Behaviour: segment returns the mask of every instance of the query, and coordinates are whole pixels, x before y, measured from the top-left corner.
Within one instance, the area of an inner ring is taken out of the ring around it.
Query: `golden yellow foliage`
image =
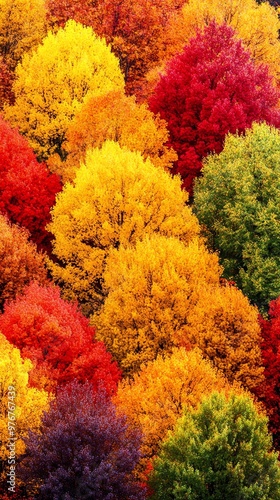
[[[5,107],[5,117],[13,125],[18,127],[21,133],[27,137],[31,146],[40,159],[47,159],[51,154],[58,153],[62,159],[66,156],[63,147],[66,132],[71,121],[86,99],[93,95],[98,96],[113,90],[120,90],[124,88],[124,82],[117,58],[113,55],[103,39],[99,39],[94,33],[91,28],[83,26],[71,20],[62,28],[55,33],[49,32],[45,39],[32,54],[26,54],[16,70],[16,79],[13,86],[16,100],[14,105]]]
[[[21,292],[26,285],[31,281],[36,280],[42,284],[47,282],[47,273],[44,262],[44,255],[38,253],[36,245],[28,240],[28,233],[26,230],[10,224],[4,215],[0,215],[0,288],[1,292],[0,299],[0,311],[3,307],[4,302],[15,298],[16,294]]]
[[[0,361],[0,466],[1,473],[0,482],[7,484],[7,477],[6,475],[10,468],[8,464],[8,459],[12,460],[14,456],[13,452],[15,451],[15,461],[24,452],[25,448],[23,438],[27,436],[29,430],[36,431],[39,427],[43,411],[47,411],[49,402],[49,395],[44,391],[29,387],[28,382],[29,372],[32,367],[31,361],[27,359],[23,360],[18,349],[13,347],[0,332],[0,350],[1,354]],[[15,445],[15,450],[13,446],[14,440],[14,436],[16,438]]]
[[[138,105],[133,97],[125,96],[123,92],[113,91],[105,95],[88,98],[69,126],[66,136],[65,148],[68,153],[66,162],[61,162],[59,167],[52,167],[49,162],[50,168],[60,174],[64,181],[73,179],[77,168],[85,159],[87,149],[101,146],[105,140],[113,140],[133,151],[140,151],[144,159],[149,158],[156,165],[167,169],[172,167],[172,162],[177,159],[176,152],[165,145],[168,139],[168,134],[166,122],[148,110],[146,105]]]
[[[122,369],[124,374],[129,376],[139,369],[141,364],[152,360],[162,353],[169,354],[174,346],[198,346],[206,358],[210,358],[216,367],[222,370],[230,381],[237,380],[246,387],[252,388],[262,381],[262,372],[260,346],[261,337],[257,309],[249,304],[248,299],[235,287],[221,286],[219,282],[220,272],[217,255],[209,253],[199,240],[193,240],[187,245],[174,238],[169,238],[159,235],[151,235],[136,243],[135,247],[122,248],[109,254],[104,275],[104,286],[109,291],[101,310],[93,316],[91,321],[97,328],[97,338],[104,341],[107,347]]]
[[[161,235],[152,235],[137,242],[135,246],[126,248],[120,247],[118,251],[112,251],[109,255],[104,276],[104,283],[109,292],[104,304],[99,313],[93,316],[91,321],[96,328],[96,334],[97,338],[104,341],[107,347],[119,364],[125,375],[130,375],[139,369],[142,363],[154,360],[158,354],[168,354],[178,342],[187,341],[188,316],[199,300],[201,290],[211,285],[218,286],[220,273],[217,255],[209,253],[199,240],[195,239],[187,245],[175,238],[167,238]]]
[[[25,52],[30,50],[38,45],[46,34],[46,12],[44,0],[0,0],[0,53],[4,58],[4,60],[10,70],[13,71]]]
[[[205,357],[209,358],[226,376],[230,382],[235,380],[251,390],[263,381],[263,371],[260,346],[261,340],[261,334],[257,308],[251,305],[247,297],[237,288],[228,285],[217,287],[209,287],[201,290],[200,301],[193,307],[188,316],[188,322],[185,332],[188,342],[199,347],[202,351]],[[177,341],[184,343],[183,337]]]
[[[264,63],[269,66],[271,74],[279,81],[280,75],[279,63],[280,57],[280,42],[278,37],[278,33],[280,28],[280,21],[276,9],[268,4],[267,2],[259,4],[254,0],[225,0],[223,3],[218,0],[190,0],[184,6],[174,22],[172,23],[168,35],[169,43],[167,46],[167,58],[172,56],[182,49],[191,37],[195,36],[198,29],[202,29],[214,19],[219,25],[225,23],[229,25],[236,31],[237,35],[242,41],[245,47],[249,49],[254,59],[259,63]]]
[[[138,468],[140,475],[146,467],[148,462],[157,454],[160,444],[166,437],[168,431],[173,429],[178,418],[182,416],[184,406],[189,405],[195,408],[200,402],[202,397],[209,395],[214,390],[228,392],[232,387],[220,373],[214,368],[210,362],[205,360],[198,349],[187,351],[183,348],[174,350],[170,357],[159,356],[156,360],[147,364],[139,373],[134,375],[133,379],[121,382],[114,400],[119,411],[126,414],[131,424],[141,429],[143,433],[142,447],[141,451],[143,455]],[[239,386],[235,384],[235,392],[241,392]]]
[[[78,170],[73,184],[66,184],[63,190],[57,197],[57,201],[52,211],[52,221],[47,228],[54,234],[54,253],[58,258],[60,264],[48,263],[55,281],[62,285],[64,296],[70,299],[77,298],[87,316],[95,311],[103,301],[106,291],[103,285],[103,275],[107,256],[110,248],[117,248],[121,245],[133,244],[146,234],[159,233],[168,236],[176,236],[186,242],[191,241],[199,232],[198,223],[190,208],[186,206],[187,194],[181,190],[179,177],[173,177],[161,168],[155,167],[148,158],[145,162],[140,154],[120,147],[117,143],[108,141],[100,149],[88,150],[85,162]]]

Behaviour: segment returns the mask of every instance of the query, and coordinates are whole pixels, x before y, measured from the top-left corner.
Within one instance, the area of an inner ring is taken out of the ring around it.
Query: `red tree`
[[[194,178],[199,174],[202,166],[202,159],[211,152],[221,153],[225,136],[229,132],[233,133],[242,132],[255,121],[265,121],[278,127],[280,123],[280,112],[276,108],[280,93],[273,86],[267,67],[256,65],[240,41],[235,38],[233,29],[225,25],[218,26],[213,21],[205,30],[190,41],[183,51],[172,59],[167,66],[165,74],[160,79],[150,99],[150,107],[155,113],[159,112],[161,117],[167,121],[170,134],[169,145],[173,147],[179,156],[172,171],[181,175],[184,187],[191,193]]]
[[[270,431],[272,432],[275,446],[279,451],[280,447],[280,297],[270,303],[269,312],[269,319],[266,320],[260,317],[260,321],[262,332],[262,356],[265,369],[264,373],[265,377],[265,382],[254,391],[266,407],[269,418],[269,423]]]
[[[11,128],[9,124],[0,117],[0,211],[8,216],[11,222],[19,224],[28,229],[31,235],[31,239],[36,243],[39,248],[50,251],[50,239],[51,235],[45,230],[46,225],[50,220],[50,208],[54,205],[56,193],[61,190],[61,185],[59,177],[55,174],[51,174],[45,165],[37,162],[35,155],[25,139],[21,136],[17,130]]]
[[[22,356],[31,359],[34,364],[31,379],[34,386],[55,389],[56,385],[62,385],[75,379],[81,382],[90,381],[96,390],[101,384],[110,394],[115,392],[120,375],[120,371],[102,342],[94,341],[95,330],[89,326],[89,320],[84,317],[75,304],[64,301],[60,296],[59,288],[53,286],[43,287],[34,282],[26,287],[23,296],[18,296],[15,301],[10,303],[4,308],[4,312],[0,318],[0,330],[12,344],[21,350]]]

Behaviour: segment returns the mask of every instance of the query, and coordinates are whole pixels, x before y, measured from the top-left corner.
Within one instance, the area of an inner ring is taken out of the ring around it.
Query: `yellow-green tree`
[[[85,313],[90,314],[96,310],[104,300],[106,293],[103,283],[103,275],[107,256],[110,249],[117,248],[121,245],[133,244],[147,233],[160,233],[167,236],[176,236],[188,243],[198,234],[199,226],[190,208],[186,206],[187,196],[181,189],[181,181],[178,176],[173,178],[161,168],[154,166],[148,158],[145,162],[140,153],[121,148],[116,142],[106,141],[101,149],[88,150],[85,162],[78,170],[73,184],[66,184],[63,190],[58,196],[52,211],[52,221],[48,227],[54,236],[53,250],[59,261],[57,264],[49,263],[53,277],[63,288],[64,296],[70,299],[77,298]]]
[[[152,235],[136,243],[135,247],[121,248],[110,253],[104,275],[104,285],[108,291],[108,295],[101,310],[91,318],[97,329],[97,338],[102,339],[113,356],[117,360],[125,375],[131,375],[140,368],[141,364],[153,360],[161,353],[169,354],[174,346],[198,346],[206,357],[211,359],[216,366],[232,381],[237,380],[247,387],[255,387],[262,379],[262,373],[260,349],[260,331],[257,312],[239,290],[233,287],[224,287],[219,284],[220,271],[217,255],[209,253],[201,242],[194,240],[187,245],[175,238],[167,238],[161,235]]]
[[[140,151],[144,159],[149,158],[154,164],[167,169],[172,167],[172,162],[177,159],[176,153],[165,145],[169,137],[166,122],[148,110],[146,105],[137,104],[134,97],[125,96],[124,92],[118,91],[113,91],[97,97],[93,96],[86,101],[69,126],[66,136],[65,148],[68,154],[66,162],[57,163],[55,167],[49,162],[50,168],[61,174],[64,180],[70,180],[74,178],[76,169],[85,159],[87,149],[101,146],[105,140],[117,141],[121,146],[125,146],[132,151]],[[57,162],[58,157],[51,159],[52,163]]]
[[[15,464],[19,456],[24,453],[25,447],[23,440],[27,435],[29,430],[35,431],[39,429],[42,413],[48,409],[49,397],[45,391],[29,387],[28,382],[29,372],[32,367],[32,363],[27,359],[23,360],[18,349],[8,342],[6,338],[0,333],[0,350],[1,354],[0,363],[0,490],[5,488],[5,493],[7,490],[7,474],[10,470],[10,466]]]
[[[45,266],[44,255],[37,252],[37,246],[28,240],[29,234],[26,230],[15,225],[11,225],[5,216],[0,215],[0,309],[2,311],[4,302],[8,300],[14,299],[17,294],[21,292],[26,285],[35,280],[42,284],[47,283],[47,271]]]
[[[66,132],[71,121],[86,99],[93,95],[98,96],[113,90],[123,89],[124,83],[117,58],[113,55],[103,39],[99,39],[90,28],[70,20],[63,29],[59,29],[56,33],[49,32],[47,36],[32,54],[26,54],[16,69],[16,79],[13,86],[15,97],[15,105],[5,107],[6,119],[19,128],[20,132],[25,135],[40,160],[46,159],[54,153],[60,154],[61,159],[65,159],[66,153],[63,146]]]
[[[271,73],[278,81],[280,77],[279,65],[280,51],[280,42],[278,37],[278,33],[280,28],[280,21],[276,9],[271,6],[267,2],[259,3],[254,0],[226,0],[222,3],[217,0],[189,0],[184,6],[174,22],[172,23],[168,34],[169,44],[167,44],[167,56],[172,56],[180,50],[187,42],[191,37],[195,36],[197,29],[202,29],[214,19],[219,25],[225,23],[229,25],[236,31],[238,38],[241,38],[246,48],[249,49],[253,57],[257,62],[267,64],[270,69]]]
[[[147,364],[139,373],[134,375],[133,379],[121,382],[114,400],[119,410],[125,413],[132,425],[142,430],[143,436],[141,451],[142,458],[137,469],[141,477],[149,462],[157,454],[160,444],[166,437],[169,430],[173,430],[177,420],[182,416],[184,407],[189,406],[196,408],[202,397],[211,394],[212,390],[229,391],[231,387],[227,380],[214,368],[210,362],[205,360],[198,349],[187,351],[183,348],[174,350],[170,357],[159,356],[156,360]],[[235,383],[235,391],[241,392],[239,386]]]
[[[0,54],[3,58],[9,70],[14,71],[17,64],[21,61],[23,54],[39,44],[46,34],[46,12],[44,0],[0,0]]]

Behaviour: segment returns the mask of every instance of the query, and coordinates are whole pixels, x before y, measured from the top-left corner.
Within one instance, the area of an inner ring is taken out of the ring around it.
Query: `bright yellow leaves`
[[[22,134],[26,135],[30,144],[40,159],[45,159],[56,152],[63,159],[65,155],[63,145],[69,124],[86,99],[92,96],[99,96],[113,90],[120,90],[124,89],[124,83],[117,59],[106,45],[105,41],[98,38],[89,27],[85,27],[70,20],[63,29],[59,29],[56,34],[50,32],[39,47],[31,54],[26,54],[16,70],[16,79],[13,89],[16,99],[14,106],[6,108],[5,116],[13,125],[17,126]]]
[[[237,32],[237,36],[242,39],[243,44],[251,51],[253,57],[257,62],[268,64],[271,74],[278,79],[280,78],[279,64],[280,50],[280,42],[278,38],[278,32],[280,28],[280,21],[276,10],[267,3],[258,4],[255,0],[225,0],[223,3],[218,0],[189,0],[185,5],[170,29],[169,33],[166,37],[170,37],[170,42],[168,46],[169,56],[172,56],[186,44],[191,37],[195,36],[197,29],[203,29],[211,20],[215,20],[219,24],[225,23],[229,25]]]
[[[57,202],[52,211],[52,222],[48,228],[54,235],[54,252],[62,265],[49,263],[55,281],[63,285],[64,294],[68,299],[77,298],[86,314],[90,314],[99,308],[107,294],[103,284],[103,276],[106,260],[109,250],[123,245],[134,244],[146,234],[158,233],[168,236],[175,236],[186,242],[191,241],[199,232],[197,220],[186,205],[187,195],[180,188],[180,179],[176,177],[172,178],[167,172],[154,166],[149,160],[144,161],[139,153],[131,152],[111,141],[104,143],[103,148],[88,151],[85,164],[80,167],[73,184],[66,184],[57,198]]]
[[[55,171],[61,175],[64,181],[73,179],[81,161],[84,161],[87,149],[101,146],[105,140],[113,140],[133,151],[140,151],[144,159],[149,158],[154,164],[167,169],[172,167],[172,162],[177,159],[176,152],[164,145],[168,139],[168,134],[166,123],[147,109],[146,105],[139,105],[135,102],[135,98],[125,96],[123,92],[112,91],[104,95],[88,99],[69,125],[65,147],[68,153],[67,162],[61,162],[60,167],[54,166]]]
[[[0,481],[7,481],[6,473],[8,464],[7,459],[10,453],[7,446],[10,442],[11,435],[8,429],[8,411],[11,410],[10,419],[12,423],[14,416],[16,426],[15,430],[16,442],[16,457],[23,453],[25,448],[22,438],[27,436],[29,429],[34,431],[38,429],[40,424],[42,413],[48,409],[48,394],[44,391],[28,387],[28,374],[32,367],[31,361],[22,359],[20,355],[20,351],[12,346],[0,332],[0,351],[1,355],[0,360],[0,467],[2,474]],[[9,391],[9,387],[13,387],[14,391]],[[14,392],[14,400],[12,392]]]
[[[212,367],[211,363],[202,358],[199,350],[188,351],[176,348],[170,357],[159,356],[154,362],[150,362],[130,381],[123,381],[120,385],[114,400],[120,410],[128,416],[129,422],[141,429],[143,433],[142,450],[143,457],[139,465],[139,472],[143,471],[148,462],[155,456],[162,440],[166,437],[168,430],[172,430],[178,418],[182,416],[184,406],[188,405],[196,407],[203,396],[207,396],[214,390],[221,391],[230,389],[230,385],[222,375]],[[238,393],[240,390],[236,385],[235,389]]]

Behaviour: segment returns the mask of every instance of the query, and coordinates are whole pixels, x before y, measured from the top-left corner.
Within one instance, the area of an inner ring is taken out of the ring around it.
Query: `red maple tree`
[[[24,289],[24,293],[5,306],[4,312],[0,317],[0,330],[13,345],[20,349],[22,356],[31,359],[34,365],[30,375],[32,384],[37,387],[54,390],[57,385],[63,385],[75,379],[81,382],[90,381],[96,391],[101,384],[109,394],[115,392],[120,376],[120,370],[105,347],[103,343],[94,339],[95,331],[89,324],[89,320],[84,317],[75,304],[64,301],[60,296],[59,288],[52,285],[46,286],[41,286],[34,282]]]
[[[260,316],[260,322],[262,334],[262,346],[261,344],[265,379],[264,383],[257,387],[254,392],[265,405],[269,418],[269,428],[273,436],[274,446],[280,451],[280,296],[275,300],[271,301],[268,314],[268,319],[265,319]]]
[[[11,126],[0,117],[0,211],[8,217],[11,222],[16,223],[28,229],[31,236],[31,240],[37,244],[38,248],[50,252],[51,244],[50,246],[51,237],[50,233],[46,231],[46,225],[50,220],[50,208],[55,204],[55,196],[61,189],[61,183],[58,176],[49,172],[45,164],[38,162],[34,153],[28,144],[26,139],[15,129],[11,128]]]
[[[160,79],[149,102],[150,109],[167,121],[170,134],[169,145],[174,148],[178,155],[178,160],[174,165],[173,174],[179,173],[183,180],[183,186],[192,194],[193,179],[199,175],[202,165],[202,159],[212,152],[221,153],[226,133],[241,133],[255,121],[265,121],[275,126],[280,125],[280,111],[276,108],[280,93],[273,85],[266,66],[257,66],[252,59],[249,52],[245,50],[240,40],[236,39],[233,29],[226,25],[218,25],[213,21],[206,28],[190,41],[183,51],[172,59]]]

